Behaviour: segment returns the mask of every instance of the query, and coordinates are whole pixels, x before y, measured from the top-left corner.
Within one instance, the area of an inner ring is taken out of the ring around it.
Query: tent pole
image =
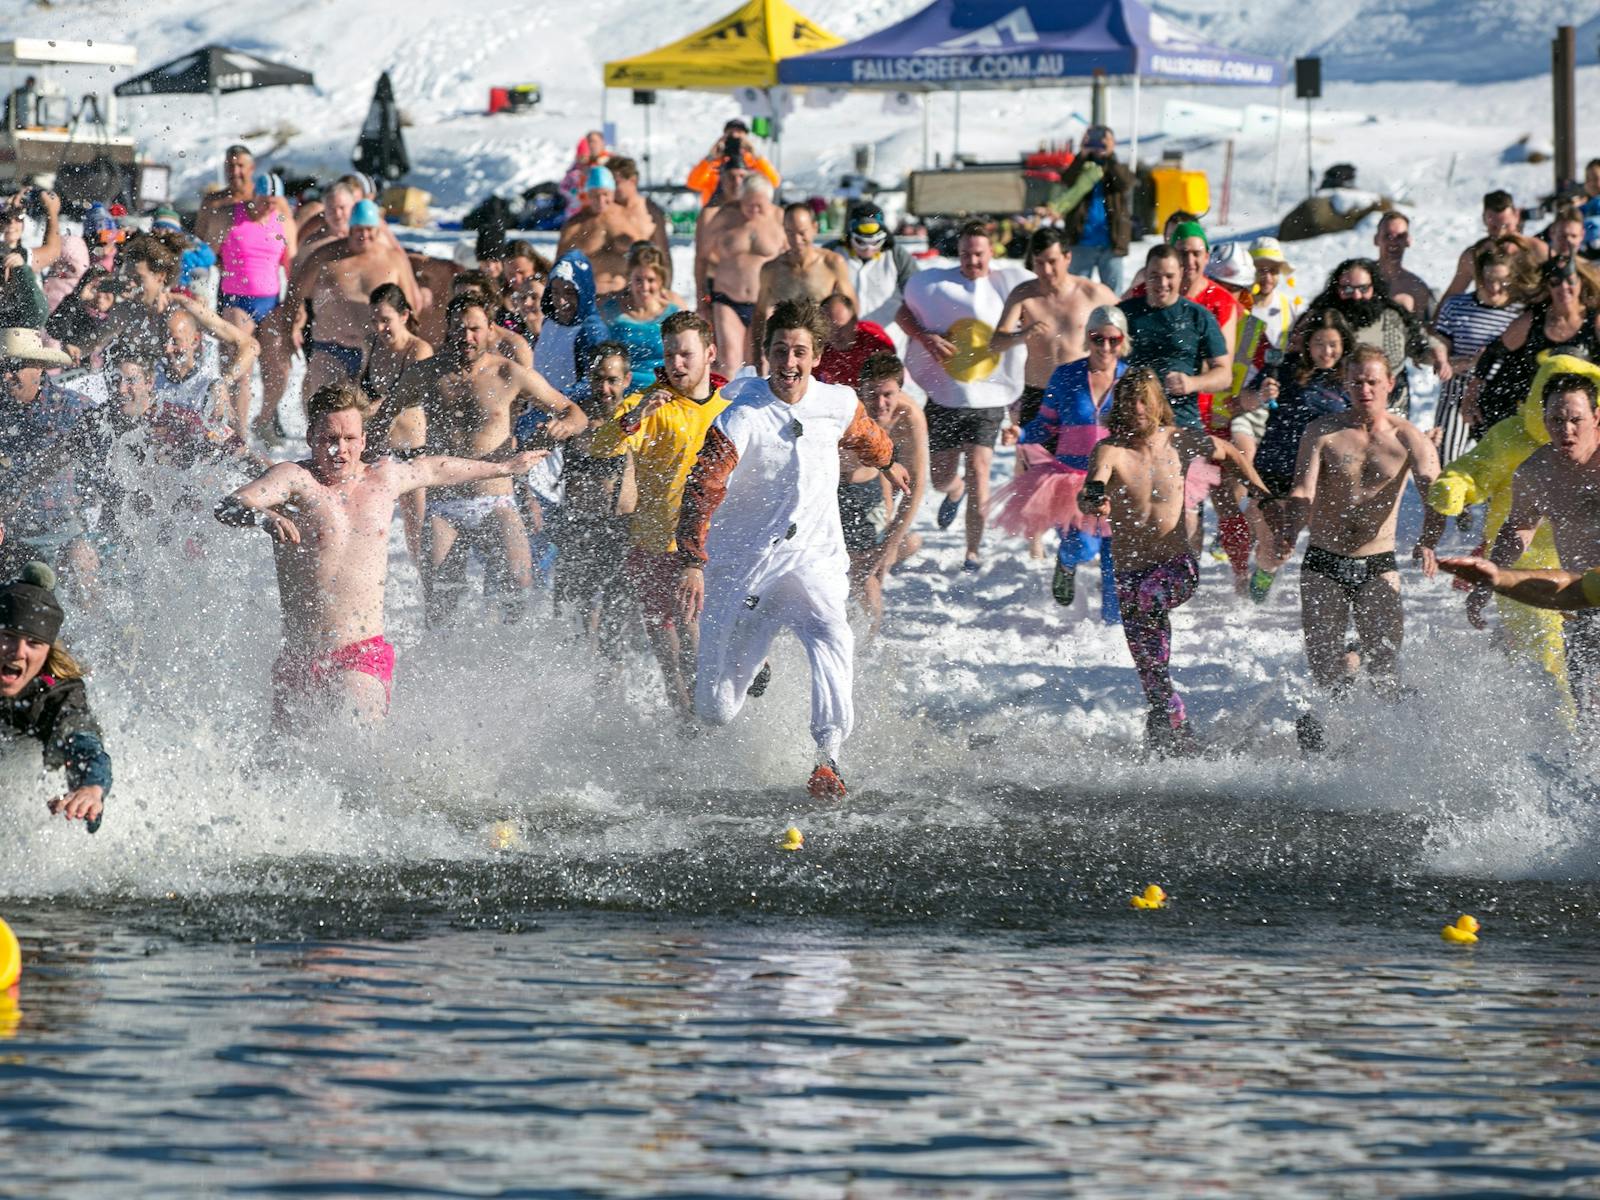
[[[954,89],[954,117],[953,130],[952,167],[956,166],[959,160],[959,152],[961,125],[961,90],[958,82]]]
[[[220,117],[220,92],[214,83],[210,90],[213,112],[213,126],[214,134],[220,138],[222,133]],[[219,182],[226,186],[227,180],[225,158],[219,159],[218,174]]]
[[[608,112],[609,88],[603,81],[600,110],[600,127],[603,134],[606,128]]]
[[[1130,169],[1136,176],[1139,163],[1140,112],[1141,81],[1139,75],[1136,70],[1133,79],[1133,101],[1132,134],[1130,145]]]
[[[924,90],[921,97],[922,119],[922,167],[928,170],[931,166],[930,151],[930,91]]]
[[[765,88],[764,92],[769,110],[772,114],[771,120],[774,166],[781,180],[782,176],[782,120],[778,110],[778,101],[774,98],[773,88]]]
[[[1274,146],[1270,210],[1272,214],[1277,215],[1280,196],[1280,173],[1284,123],[1286,111],[1286,97],[1287,89],[1285,84],[1280,83],[1277,123]]]

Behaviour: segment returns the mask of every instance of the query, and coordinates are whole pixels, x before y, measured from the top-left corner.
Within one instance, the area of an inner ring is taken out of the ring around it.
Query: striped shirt
[[[1448,297],[1441,306],[1435,322],[1435,332],[1450,340],[1452,357],[1475,356],[1497,339],[1522,311],[1520,305],[1510,304],[1497,308],[1488,307],[1478,302],[1473,292]]]

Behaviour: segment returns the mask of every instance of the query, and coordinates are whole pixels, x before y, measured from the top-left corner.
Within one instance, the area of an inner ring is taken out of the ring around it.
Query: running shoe
[[[937,511],[936,519],[937,527],[944,530],[952,524],[958,513],[965,495],[964,491],[961,496],[953,498],[946,496],[941,502]]]
[[[807,784],[808,795],[814,800],[838,800],[846,796],[847,789],[834,760],[830,759],[816,765]]]
[[[1252,574],[1249,581],[1249,592],[1251,599],[1257,603],[1264,602],[1275,579],[1275,574],[1257,567]]]
[[[1075,568],[1070,568],[1058,562],[1055,568],[1052,584],[1052,593],[1058,605],[1071,606],[1075,597]]]
[[[753,698],[759,698],[765,693],[772,679],[772,671],[770,661],[765,662],[747,690],[747,696]]]

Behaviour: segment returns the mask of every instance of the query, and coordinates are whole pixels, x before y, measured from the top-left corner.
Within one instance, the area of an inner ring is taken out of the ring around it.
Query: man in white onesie
[[[769,377],[737,380],[722,389],[730,404],[711,426],[685,487],[676,540],[682,569],[677,596],[685,617],[701,618],[694,711],[713,724],[726,724],[737,715],[764,665],[772,640],[782,628],[790,628],[805,646],[812,674],[811,733],[818,746],[818,761],[807,786],[814,799],[838,799],[846,793],[836,760],[853,724],[853,637],[847,618],[849,560],[838,512],[839,449],[849,449],[866,465],[879,467],[898,491],[908,491],[909,475],[893,458],[893,445],[850,388],[813,381],[811,376],[829,330],[815,303],[788,301],[778,305],[764,327]]]

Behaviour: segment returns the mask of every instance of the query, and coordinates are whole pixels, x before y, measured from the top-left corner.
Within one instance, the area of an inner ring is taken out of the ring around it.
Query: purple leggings
[[[1198,565],[1194,557],[1186,554],[1141,570],[1115,572],[1115,580],[1125,637],[1151,711],[1166,713],[1175,728],[1187,717],[1182,700],[1174,691],[1169,672],[1171,633],[1169,613],[1193,597],[1198,581]]]

